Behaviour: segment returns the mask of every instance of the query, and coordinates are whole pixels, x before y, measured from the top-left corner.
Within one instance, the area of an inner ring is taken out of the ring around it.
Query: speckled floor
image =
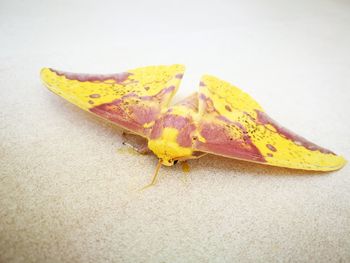
[[[39,79],[39,68],[46,66],[70,71],[110,73],[145,65],[184,63],[188,68],[175,102],[196,90],[201,74],[209,73],[236,84],[257,99],[270,115],[287,127],[323,146],[350,158],[350,120],[349,115],[350,87],[350,4],[346,1],[270,1],[246,1],[179,1],[173,2],[151,1],[135,3],[118,1],[107,2],[33,1],[29,2],[3,1],[0,5],[0,101],[2,108],[0,115],[0,262],[315,262],[350,262],[350,165],[337,172],[323,174],[269,167],[212,156],[189,162],[191,171],[185,174],[179,166],[161,169],[159,182],[156,186],[142,192],[136,191],[149,182],[157,161],[155,157],[135,154],[123,147],[120,130],[64,101],[44,88]]]

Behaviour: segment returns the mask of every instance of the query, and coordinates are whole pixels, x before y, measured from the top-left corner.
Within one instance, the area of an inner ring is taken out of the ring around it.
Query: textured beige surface
[[[261,1],[246,3],[224,1],[160,3],[149,1],[139,4],[111,2],[106,4],[53,1],[49,3],[32,1],[30,5],[14,1],[2,1],[0,5],[0,102],[2,107],[0,118],[0,262],[290,262],[350,262],[350,165],[335,173],[318,174],[268,167],[210,156],[190,162],[191,172],[185,175],[179,166],[162,168],[158,185],[142,193],[135,191],[148,183],[156,165],[154,156],[141,156],[122,149],[120,130],[82,111],[46,90],[39,80],[39,69],[44,66],[73,71],[109,73],[151,64],[185,63],[188,69],[177,100],[194,91],[201,74],[209,73],[236,84],[256,98],[272,116],[283,124],[319,144],[350,158],[349,78],[350,74],[350,3],[339,1]]]

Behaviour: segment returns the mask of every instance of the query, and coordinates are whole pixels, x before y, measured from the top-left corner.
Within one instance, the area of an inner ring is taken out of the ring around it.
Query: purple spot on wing
[[[108,80],[113,80],[117,82],[117,83],[121,83],[125,81],[133,73],[125,72],[114,74],[91,74],[77,73],[73,73],[62,71],[51,69],[50,70],[60,76],[63,76],[71,80],[77,80],[82,82],[89,81],[93,82],[96,81],[100,81],[102,82]]]
[[[179,73],[180,74],[175,75],[176,78],[181,79],[183,78],[183,74]]]
[[[274,152],[278,151],[277,150],[274,146],[270,144],[266,144],[266,147],[270,150]]]
[[[101,97],[100,94],[92,94],[88,96],[91,98],[100,98]]]
[[[208,98],[202,93],[199,94],[199,99],[203,100],[204,101]]]
[[[200,84],[200,86],[206,86],[204,82],[201,81]]]

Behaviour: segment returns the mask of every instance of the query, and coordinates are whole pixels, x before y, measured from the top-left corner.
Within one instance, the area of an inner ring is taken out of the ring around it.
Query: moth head
[[[166,166],[172,166],[178,162],[178,160],[168,159],[162,158],[164,159],[161,159],[162,164]]]

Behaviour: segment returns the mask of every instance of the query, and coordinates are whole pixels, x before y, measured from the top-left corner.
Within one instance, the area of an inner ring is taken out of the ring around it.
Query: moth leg
[[[194,152],[192,157],[194,157],[191,159],[198,159],[208,154],[208,153],[197,151],[195,152]]]
[[[122,135],[124,139],[123,144],[130,147],[136,151],[141,154],[146,154],[150,152],[149,148],[148,147],[147,140],[137,135],[131,133],[123,132]]]
[[[184,173],[189,173],[190,171],[190,167],[187,161],[184,161],[180,164],[182,165],[182,169]]]
[[[187,185],[189,181],[189,177],[190,167],[187,161],[185,160],[186,161],[181,161],[181,166],[183,174],[182,178],[181,176],[181,181],[186,185]]]
[[[158,177],[159,170],[162,164],[162,162],[160,158],[156,167],[155,173],[154,173],[151,183],[147,185],[140,189],[140,191],[145,190],[145,189],[155,185]]]

